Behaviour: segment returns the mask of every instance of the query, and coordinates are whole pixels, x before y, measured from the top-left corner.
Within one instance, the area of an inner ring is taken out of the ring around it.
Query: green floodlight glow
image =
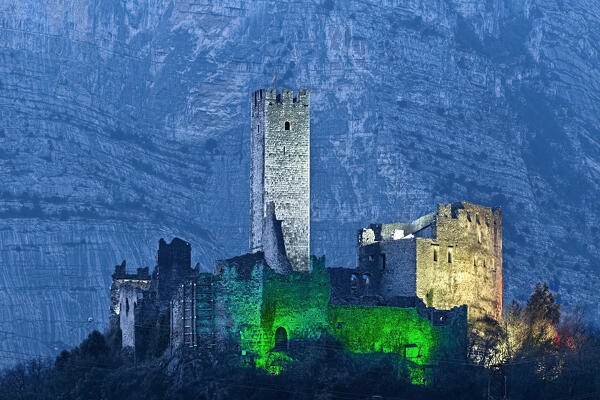
[[[448,344],[447,327],[434,326],[430,320],[419,315],[416,308],[376,306],[330,305],[330,284],[323,257],[319,259],[312,257],[312,273],[294,272],[282,276],[259,263],[255,265],[249,276],[241,277],[237,275],[235,264],[225,267],[217,283],[216,302],[226,308],[227,320],[217,322],[217,329],[229,329],[228,335],[238,342],[243,354],[252,357],[254,365],[273,374],[281,373],[293,360],[284,349],[276,348],[276,333],[279,329],[279,340],[284,342],[314,340],[325,334],[332,336],[341,344],[343,350],[353,354],[369,354],[378,353],[395,355],[398,363],[407,366],[412,383],[424,383],[426,379],[425,368],[435,363],[435,356],[443,343]]]

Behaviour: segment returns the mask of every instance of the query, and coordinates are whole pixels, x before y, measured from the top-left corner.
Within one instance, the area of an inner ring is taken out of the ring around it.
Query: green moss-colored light
[[[220,276],[217,291],[217,303],[224,306],[230,319],[227,326],[231,328],[230,336],[238,341],[242,351],[253,358],[255,366],[275,374],[279,373],[293,360],[286,354],[275,350],[275,333],[279,327],[286,329],[288,340],[297,341],[318,339],[322,334],[328,334],[338,340],[344,350],[357,354],[381,353],[398,355],[398,362],[408,366],[411,379],[414,383],[422,383],[426,378],[425,367],[435,363],[435,355],[444,339],[443,327],[436,327],[427,319],[420,316],[415,308],[333,305],[329,304],[330,296],[330,282],[326,271],[324,258],[312,258],[312,273],[293,272],[287,275],[280,275],[258,263],[250,276],[240,280],[234,267],[226,268]]]

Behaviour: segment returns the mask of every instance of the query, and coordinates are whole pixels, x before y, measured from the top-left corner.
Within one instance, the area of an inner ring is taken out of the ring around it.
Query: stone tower
[[[269,203],[273,203],[276,219],[281,222],[286,252],[294,271],[310,271],[310,111],[309,90],[300,90],[294,98],[292,90],[283,90],[279,95],[275,89],[262,89],[252,93],[251,120],[251,225],[250,248],[251,252],[266,251],[267,241],[262,239],[265,228],[265,219]]]

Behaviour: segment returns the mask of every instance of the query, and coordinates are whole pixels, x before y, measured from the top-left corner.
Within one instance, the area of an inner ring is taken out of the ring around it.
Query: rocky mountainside
[[[434,210],[436,203],[463,200],[504,208],[505,301],[526,299],[533,284],[540,279],[559,292],[559,302],[572,310],[579,307],[598,320],[599,256],[600,112],[600,3],[589,0],[547,0],[277,1],[0,0],[0,361],[7,363],[37,354],[52,355],[65,346],[76,344],[92,329],[107,326],[110,278],[114,265],[127,258],[128,267],[153,266],[158,239],[176,236],[192,242],[194,260],[208,271],[214,259],[247,252],[249,231],[250,93],[257,88],[273,86],[311,89],[312,135],[312,253],[327,255],[328,266],[353,266],[356,229],[368,223],[409,220]]]

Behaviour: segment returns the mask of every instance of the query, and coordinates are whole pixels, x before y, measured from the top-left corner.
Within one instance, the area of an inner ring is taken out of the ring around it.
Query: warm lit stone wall
[[[502,307],[502,257],[501,253],[502,239],[501,235],[502,225],[501,211],[465,202],[455,204],[439,205],[435,223],[437,239],[417,238],[417,295],[424,300],[427,306],[443,309],[447,309],[464,304],[468,305],[469,321],[487,315],[497,319],[501,319]]]

